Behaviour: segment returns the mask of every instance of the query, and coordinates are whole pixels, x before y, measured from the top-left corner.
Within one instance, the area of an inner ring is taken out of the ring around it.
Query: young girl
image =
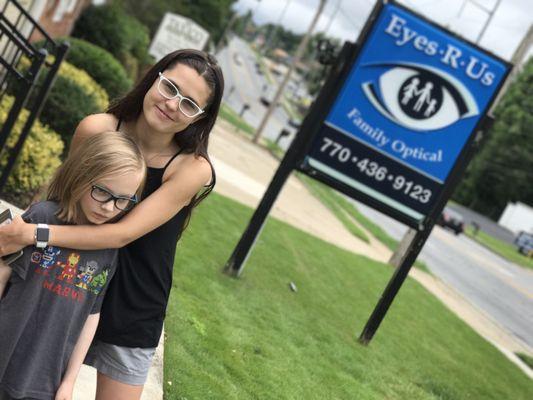
[[[107,130],[120,130],[132,137],[140,147],[148,165],[147,183],[141,201],[134,210],[118,222],[99,226],[50,226],[50,241],[51,245],[91,249],[120,246],[117,273],[110,286],[103,305],[100,324],[87,361],[97,368],[97,400],[136,399],[140,398],[149,367],[161,334],[168,299],[172,283],[172,271],[176,244],[187,222],[192,210],[214,187],[215,177],[207,155],[208,138],[218,113],[224,86],[221,70],[212,56],[197,50],[180,50],[169,54],[152,67],[131,92],[111,106],[107,113],[88,116],[80,122],[71,145],[71,151],[85,145],[85,141],[96,133]],[[34,243],[35,226],[15,219],[13,223],[0,229],[0,254],[10,254],[23,245]]]
[[[71,400],[74,383],[97,327],[102,300],[116,267],[118,251],[114,249],[80,250],[75,246],[46,245],[46,237],[39,237],[37,245],[24,248],[23,255],[9,266],[0,261],[0,399],[20,398]],[[68,226],[72,224],[90,224],[99,225],[119,217],[136,203],[139,190],[146,174],[145,162],[136,144],[127,136],[119,132],[105,132],[86,139],[83,146],[73,151],[54,176],[48,192],[48,201],[36,203],[25,212],[22,218],[29,223]],[[4,287],[9,279],[9,287],[3,298]]]

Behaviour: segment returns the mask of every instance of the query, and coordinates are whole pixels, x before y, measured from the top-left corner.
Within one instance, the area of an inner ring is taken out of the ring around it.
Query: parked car
[[[271,99],[265,96],[261,96],[260,98],[260,102],[265,106],[267,107],[270,106],[270,105],[272,101]]]
[[[523,254],[528,256],[533,257],[533,233],[522,232],[521,231],[515,239],[514,242],[517,247],[518,251]]]
[[[456,235],[461,234],[464,230],[464,220],[463,216],[454,210],[446,206],[437,221],[437,224],[443,227],[453,230]]]

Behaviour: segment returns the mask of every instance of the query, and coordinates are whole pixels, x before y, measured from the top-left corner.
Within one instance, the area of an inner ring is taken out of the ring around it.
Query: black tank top
[[[118,266],[114,277],[110,283],[102,305],[100,322],[97,329],[96,338],[104,342],[121,346],[148,348],[157,346],[162,330],[168,299],[172,285],[172,273],[177,242],[183,229],[189,206],[186,206],[167,222],[119,250]],[[164,172],[172,160],[180,154],[181,150],[168,161],[164,168],[154,168],[148,167],[145,187],[141,198],[145,198],[161,186]]]

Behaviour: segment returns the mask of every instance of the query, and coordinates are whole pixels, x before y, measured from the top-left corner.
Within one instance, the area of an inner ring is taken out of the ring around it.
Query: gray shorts
[[[86,357],[84,363],[97,369],[97,371],[119,382],[131,385],[144,385],[149,371],[156,348],[136,348],[124,347],[106,343],[99,341],[93,341]]]

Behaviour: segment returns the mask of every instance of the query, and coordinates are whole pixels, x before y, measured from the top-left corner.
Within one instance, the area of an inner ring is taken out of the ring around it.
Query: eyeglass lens
[[[169,81],[166,78],[162,77],[159,84],[159,88],[163,96],[169,99],[173,99],[181,96],[177,88]],[[190,116],[195,116],[202,109],[191,100],[182,96],[180,99],[179,106],[181,110],[185,115]]]
[[[99,202],[105,203],[113,199],[116,208],[123,211],[127,210],[133,206],[136,202],[132,199],[124,197],[119,197],[115,196],[102,188],[95,186],[92,187],[91,195],[93,199]]]

